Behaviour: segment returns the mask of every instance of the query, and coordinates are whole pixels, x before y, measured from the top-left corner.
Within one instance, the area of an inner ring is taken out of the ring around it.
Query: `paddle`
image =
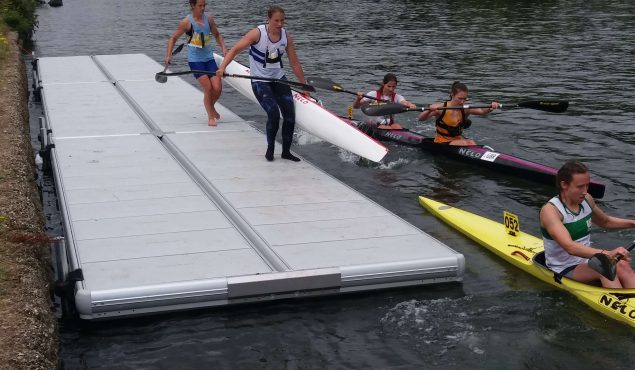
[[[266,81],[275,82],[288,85],[299,89],[304,91],[315,92],[315,88],[312,86],[307,84],[303,84],[298,82],[279,79],[264,77],[251,76],[247,75],[233,74],[228,74],[226,73],[222,75],[226,77],[237,78],[243,78],[262,81]],[[204,71],[200,70],[190,70],[191,71],[168,72],[161,72],[157,73],[157,78],[160,76],[165,77],[166,81],[168,76],[174,76],[191,74],[195,73],[200,74],[215,75],[215,72]],[[156,81],[160,82],[159,80]]]
[[[354,95],[358,95],[357,92],[352,91],[344,89],[338,84],[330,80],[324,78],[316,77],[307,77],[307,83],[315,87],[319,88],[333,91],[338,92],[342,92]],[[372,100],[383,101],[383,99],[378,99],[375,97],[368,95],[361,95],[364,97]]]
[[[617,272],[617,263],[625,256],[621,255],[617,256],[614,260],[607,255],[603,253],[597,253],[590,258],[588,262],[589,267],[596,271],[608,279],[612,281],[615,279]],[[626,250],[631,251],[635,246],[635,242]]]
[[[501,104],[500,109],[508,109],[525,108],[539,110],[548,112],[559,113],[566,111],[568,107],[568,101],[554,100],[532,100],[516,103],[518,104]],[[397,103],[388,103],[384,104],[370,104],[362,107],[362,111],[369,116],[383,116],[408,112],[411,111],[422,111],[429,110],[429,107],[425,107],[409,108]],[[458,109],[481,108],[490,108],[490,105],[462,105],[464,106],[443,107],[438,109]]]
[[[163,71],[156,74],[155,77],[155,81],[161,83],[166,83],[167,81],[167,77],[162,75],[167,71],[168,66],[167,63]],[[172,51],[171,55],[175,55],[180,52],[183,48],[185,44],[186,43],[182,43],[173,51]]]
[[[315,92],[315,88],[309,84],[305,84],[297,82],[286,80],[272,78],[252,76],[247,75],[235,74],[228,74],[226,73],[222,75],[226,76],[224,77],[241,78],[250,79],[254,80],[275,82],[288,85],[299,89],[304,91]]]

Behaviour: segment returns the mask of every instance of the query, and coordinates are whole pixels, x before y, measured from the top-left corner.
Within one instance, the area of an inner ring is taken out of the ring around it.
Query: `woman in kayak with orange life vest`
[[[398,81],[396,75],[392,73],[386,73],[378,90],[363,94],[362,92],[358,92],[356,99],[353,104],[353,108],[358,109],[363,105],[377,101],[381,101],[393,103],[398,103],[412,109],[416,108],[416,105],[408,101],[401,95],[396,93],[396,89]],[[389,116],[366,116],[365,122],[377,124],[378,129],[402,129],[402,126],[395,122],[393,114]],[[364,95],[374,97],[374,100],[364,96]]]
[[[188,37],[188,63],[191,70],[197,70],[209,72],[209,74],[193,74],[203,89],[204,97],[204,106],[207,113],[209,126],[216,126],[220,116],[215,108],[215,104],[221,94],[222,88],[221,78],[214,74],[218,68],[214,59],[214,53],[210,37],[214,37],[224,56],[227,51],[222,37],[212,16],[205,14],[205,0],[189,0],[191,14],[181,20],[176,30],[168,40],[165,62],[166,67],[171,61],[172,51],[178,39],[185,33]]]
[[[441,103],[431,104],[426,110],[419,114],[418,120],[423,121],[431,117],[436,117],[436,133],[434,143],[444,143],[461,146],[476,145],[475,141],[471,139],[467,139],[462,136],[463,130],[471,126],[471,122],[468,118],[469,114],[482,115],[487,114],[501,107],[500,103],[493,101],[489,108],[442,109],[445,107],[460,107],[464,106],[468,97],[468,89],[466,85],[456,80],[452,85],[450,95],[450,100]]]

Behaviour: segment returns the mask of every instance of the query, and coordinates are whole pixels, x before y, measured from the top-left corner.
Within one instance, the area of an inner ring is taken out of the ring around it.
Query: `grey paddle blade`
[[[166,75],[161,73],[157,73],[156,75],[155,73],[155,81],[159,83],[166,83],[167,81],[167,77]]]
[[[372,103],[370,104],[366,104],[361,107],[361,111],[368,116],[381,116],[397,114],[407,112],[409,109],[400,104],[396,103]]]
[[[597,253],[590,258],[588,262],[589,267],[596,271],[611,281],[615,279],[616,275],[617,269],[616,263],[610,257],[605,254],[601,253]]]
[[[168,68],[168,66],[166,63],[165,67],[162,71],[155,74],[155,81],[159,83],[166,83],[167,81],[167,75],[165,74]]]
[[[315,87],[328,90],[337,91],[343,91],[343,88],[332,81],[324,78],[316,77],[310,77],[306,79],[307,83],[308,84]]]

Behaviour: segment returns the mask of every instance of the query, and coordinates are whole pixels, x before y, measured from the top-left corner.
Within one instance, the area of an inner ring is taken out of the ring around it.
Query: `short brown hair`
[[[588,167],[580,161],[574,160],[567,160],[557,172],[556,181],[556,188],[559,193],[562,189],[561,188],[561,182],[570,183],[572,180],[574,174],[583,174],[589,172]]]

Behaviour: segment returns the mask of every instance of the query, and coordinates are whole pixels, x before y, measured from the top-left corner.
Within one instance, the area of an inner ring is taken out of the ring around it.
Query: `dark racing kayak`
[[[407,129],[392,130],[378,129],[375,125],[363,123],[349,119],[349,124],[353,125],[370,136],[377,140],[392,141],[402,144],[420,148],[436,154],[440,154],[466,162],[489,168],[530,180],[549,185],[555,184],[557,169],[499,152],[486,145],[456,146],[434,143],[433,139]],[[588,191],[594,198],[603,198],[605,191],[605,185],[592,179]]]

